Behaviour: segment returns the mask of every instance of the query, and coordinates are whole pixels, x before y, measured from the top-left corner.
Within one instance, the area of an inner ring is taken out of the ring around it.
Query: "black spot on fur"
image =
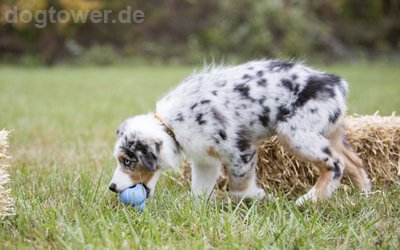
[[[238,178],[243,177],[249,172],[247,171],[246,171],[241,174],[236,173],[232,171],[232,173],[231,173],[233,176]]]
[[[313,108],[309,110],[311,113],[315,113],[319,110],[317,108]]]
[[[263,104],[266,99],[266,96],[263,96],[258,100],[260,105],[264,105]]]
[[[246,164],[251,161],[256,152],[255,150],[252,154],[244,154],[240,155],[241,159],[244,164]]]
[[[297,95],[299,91],[299,84],[296,84],[295,88],[294,89],[294,94]]]
[[[330,151],[329,147],[326,147],[322,149],[323,152],[330,156],[332,156],[331,149]]]
[[[279,101],[280,99],[279,98],[275,98],[275,101]]]
[[[175,121],[180,121],[180,122],[184,121],[184,117],[183,117],[182,113],[178,113],[176,118]]]
[[[335,123],[341,114],[341,111],[338,107],[333,113],[329,115],[329,120],[331,123]]]
[[[130,147],[137,151],[145,151],[149,149],[149,145],[148,147],[147,143],[143,142],[139,140],[136,140],[132,146]]]
[[[292,125],[290,128],[292,131],[296,131],[297,127]]]
[[[330,78],[328,79],[332,82],[338,83],[341,82],[341,78],[339,76],[332,74],[324,74],[325,77]]]
[[[216,91],[212,91],[212,94],[215,96],[217,96],[217,91],[215,90]]]
[[[218,130],[220,131],[218,133],[223,140],[226,140],[227,138],[226,132],[222,130]]]
[[[190,107],[192,110],[197,107],[198,103],[196,103]]]
[[[258,71],[256,75],[256,77],[262,77],[264,73],[262,72],[264,71]]]
[[[334,173],[333,179],[336,179],[341,177],[342,175],[341,170],[340,172],[340,168],[338,162],[334,162],[334,169],[335,175]]]
[[[218,144],[221,142],[216,138],[213,138],[215,143]]]
[[[201,113],[196,116],[196,120],[199,124],[200,125],[204,124],[205,123],[207,122],[204,120],[202,120],[203,114]]]
[[[294,74],[291,76],[293,81],[294,81],[299,77],[295,74]]]
[[[206,104],[210,103],[210,100],[203,100],[199,103],[201,104],[204,105],[202,104]]]
[[[126,129],[127,124],[126,123],[127,122],[122,123],[117,129],[117,130],[116,134],[118,138],[122,136],[124,133]]]
[[[252,99],[249,95],[250,87],[248,85],[244,84],[238,84],[234,89],[234,91],[240,93],[243,98],[246,99]]]
[[[245,136],[243,132],[238,132],[240,133],[237,133],[236,145],[238,149],[242,152],[246,151],[247,150],[251,147],[251,143],[249,139]]]
[[[278,107],[277,121],[286,121],[288,117],[289,119],[291,115],[291,113],[290,109],[289,109],[283,105]]]
[[[295,102],[293,106],[298,107],[302,107],[307,102],[311,99],[313,99],[317,98],[318,94],[323,93],[321,94],[326,94],[330,97],[334,99],[335,95],[334,87],[339,83],[340,79],[339,77],[332,75],[328,75],[324,74],[326,75],[317,75],[311,76],[308,80],[306,85],[303,90],[299,93],[297,101]]]
[[[243,77],[243,79],[247,79],[251,78],[251,76],[247,74],[246,73]]]
[[[267,85],[267,80],[263,78],[264,79],[259,79],[257,82],[258,86],[266,87]]]
[[[259,120],[264,127],[267,127],[269,124],[270,120],[269,115],[270,111],[269,107],[264,107],[263,111],[262,111],[261,115],[258,116]]]
[[[140,159],[142,163],[150,172],[154,172],[156,170],[156,166],[160,151],[161,145],[157,143],[155,143],[154,147],[150,146],[145,143],[142,147],[141,149],[138,149],[137,154]]]
[[[254,68],[253,67],[249,67],[248,70],[253,70]]]
[[[294,91],[293,85],[291,81],[286,79],[282,79],[281,82],[283,86],[287,89],[292,92]]]
[[[282,70],[287,71],[292,68],[295,64],[294,63],[284,62],[274,61],[276,62],[270,62],[268,66],[266,67],[272,72],[276,72],[278,73],[282,71]]]
[[[138,161],[138,158],[136,154],[134,153],[135,149],[135,148],[131,146],[133,145],[134,141],[127,141],[127,143],[123,144],[121,147],[121,149],[124,154],[129,160],[134,161]]]
[[[225,124],[226,122],[225,118],[214,106],[212,109],[213,117],[218,121],[219,121],[220,124]]]

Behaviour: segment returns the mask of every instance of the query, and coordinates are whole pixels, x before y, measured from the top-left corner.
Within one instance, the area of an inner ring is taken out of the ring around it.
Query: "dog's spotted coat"
[[[346,112],[345,100],[348,86],[344,80],[337,76],[316,71],[300,64],[270,60],[254,61],[238,66],[212,69],[189,77],[157,103],[156,112],[175,133],[179,146],[174,141],[165,131],[159,120],[152,113],[127,119],[119,128],[117,132],[118,138],[114,153],[119,165],[111,183],[117,184],[114,191],[120,191],[139,182],[144,183],[152,195],[158,177],[162,170],[170,166],[175,167],[179,166],[181,153],[191,161],[193,191],[195,195],[210,195],[220,172],[220,167],[222,163],[228,168],[230,192],[240,197],[264,197],[265,191],[257,187],[255,169],[257,161],[257,148],[264,139],[277,133],[281,144],[299,158],[313,163],[320,169],[321,177],[310,192],[298,200],[296,204],[302,204],[306,199],[328,198],[340,182],[344,172],[349,175],[356,187],[369,190],[369,180],[362,166],[362,162],[350,149],[345,135],[343,122]],[[138,168],[126,173],[128,167],[120,158],[127,159]],[[141,180],[132,176],[143,169],[147,169],[147,174],[141,174]]]

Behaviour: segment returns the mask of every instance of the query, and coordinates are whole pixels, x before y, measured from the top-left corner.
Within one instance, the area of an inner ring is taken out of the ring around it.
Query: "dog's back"
[[[157,103],[157,113],[161,114],[166,122],[177,131],[177,137],[185,141],[198,135],[201,140],[206,139],[215,144],[223,143],[231,137],[237,137],[238,132],[254,143],[258,142],[275,133],[277,123],[286,121],[298,113],[302,113],[305,118],[315,119],[306,126],[323,131],[327,131],[329,124],[318,125],[318,120],[330,120],[333,124],[346,112],[345,103],[345,97],[348,89],[347,83],[337,76],[325,74],[311,69],[300,64],[275,61],[256,61],[238,66],[212,69],[206,72],[193,75],[187,79]]]

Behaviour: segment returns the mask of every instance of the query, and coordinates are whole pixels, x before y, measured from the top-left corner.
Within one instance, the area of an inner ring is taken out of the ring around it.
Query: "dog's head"
[[[171,140],[165,132],[157,119],[149,115],[144,116],[139,116],[130,118],[120,125],[117,131],[117,141],[114,150],[114,156],[117,162],[117,167],[109,187],[111,191],[118,193],[141,182],[146,189],[147,193],[147,197],[153,196],[156,183],[163,169],[173,164],[169,163],[173,153],[171,149]]]

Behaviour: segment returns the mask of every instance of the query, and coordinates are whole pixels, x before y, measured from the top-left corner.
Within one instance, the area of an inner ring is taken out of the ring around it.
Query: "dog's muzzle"
[[[119,193],[117,189],[117,187],[115,183],[113,183],[109,185],[109,188],[112,192]],[[145,184],[141,184],[144,186],[146,193],[146,197],[149,198],[150,194],[150,190]]]

